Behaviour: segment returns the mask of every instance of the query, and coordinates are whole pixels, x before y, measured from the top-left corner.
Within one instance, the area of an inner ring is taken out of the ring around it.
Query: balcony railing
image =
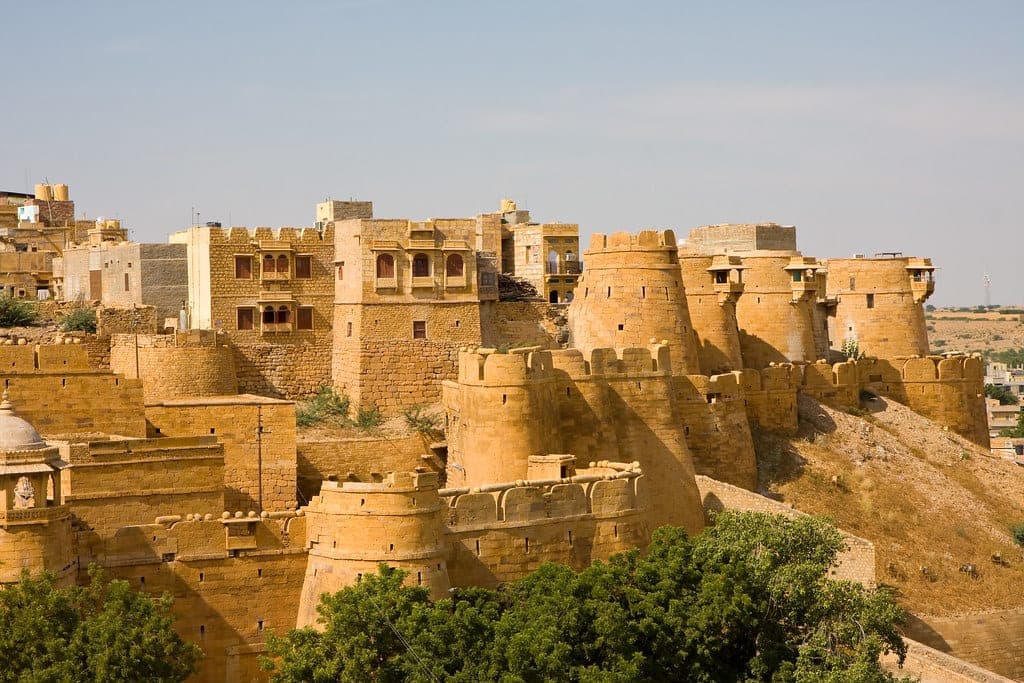
[[[582,263],[578,261],[569,261],[560,263],[546,262],[546,274],[551,275],[579,275],[582,271]]]
[[[397,277],[377,277],[375,283],[376,289],[397,289],[398,285]]]

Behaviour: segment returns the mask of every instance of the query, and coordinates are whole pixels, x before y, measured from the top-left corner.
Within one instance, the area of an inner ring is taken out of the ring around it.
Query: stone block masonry
[[[169,400],[146,406],[146,417],[155,432],[151,436],[215,436],[224,444],[224,506],[231,511],[293,510],[296,506],[296,460],[294,403],[251,395],[228,396]]]

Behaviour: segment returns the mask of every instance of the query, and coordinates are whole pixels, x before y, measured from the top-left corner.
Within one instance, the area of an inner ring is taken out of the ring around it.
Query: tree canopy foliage
[[[25,571],[19,582],[0,590],[0,682],[69,682],[85,680],[107,683],[146,681],[176,682],[184,680],[196,670],[202,651],[194,644],[185,642],[172,628],[171,597],[166,595],[156,599],[132,589],[126,581],[116,580],[107,582],[98,568],[91,566],[89,586],[58,587],[51,573],[32,579]]]
[[[1001,385],[985,384],[985,393],[986,397],[999,400],[1000,405],[1015,405],[1019,402],[1018,398],[1009,387]]]
[[[904,616],[888,592],[828,578],[828,569],[844,545],[836,529],[821,520],[729,512],[718,515],[715,525],[693,539],[679,528],[663,527],[656,532],[646,556],[633,550],[596,563],[579,573],[560,565],[548,563],[526,578],[495,590],[473,588],[454,590],[451,597],[432,603],[425,588],[403,585],[404,573],[382,564],[377,575],[364,575],[360,583],[323,597],[318,608],[321,631],[305,628],[267,639],[271,657],[262,660],[276,682],[307,681],[503,681],[507,682],[679,680],[696,681],[893,681],[877,662],[883,652],[896,652],[901,662],[906,650],[897,630]]]

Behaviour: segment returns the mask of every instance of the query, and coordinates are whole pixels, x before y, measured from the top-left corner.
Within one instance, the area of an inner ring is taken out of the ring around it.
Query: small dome
[[[14,414],[7,390],[4,390],[0,404],[0,452],[4,452],[34,450],[48,448],[38,432],[30,423]]]

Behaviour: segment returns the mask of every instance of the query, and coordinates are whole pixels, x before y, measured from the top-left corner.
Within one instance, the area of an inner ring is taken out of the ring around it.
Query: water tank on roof
[[[35,199],[43,201],[48,201],[52,199],[51,187],[47,184],[37,183],[35,186]]]
[[[69,201],[69,190],[67,184],[56,184],[52,186],[52,196],[55,201]]]

